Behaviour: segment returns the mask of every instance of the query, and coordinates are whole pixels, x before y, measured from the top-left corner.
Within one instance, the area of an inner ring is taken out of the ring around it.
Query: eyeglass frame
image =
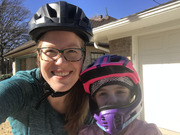
[[[49,62],[51,62],[51,60],[46,60],[42,59],[41,53],[44,52],[40,50],[43,49],[47,49],[45,48],[53,49],[57,50],[59,52],[58,55],[59,57],[55,60],[53,61],[57,61],[60,57],[61,55],[62,53],[62,55],[66,61],[71,62],[75,62],[80,61],[83,57],[85,52],[86,52],[84,48],[68,48],[59,50],[59,49],[51,47],[40,47],[42,48],[37,48],[38,53],[42,61],[43,60]],[[73,61],[69,60],[64,56],[64,52],[65,50],[69,50],[70,49],[75,49],[83,51],[82,52],[81,58],[78,60]]]

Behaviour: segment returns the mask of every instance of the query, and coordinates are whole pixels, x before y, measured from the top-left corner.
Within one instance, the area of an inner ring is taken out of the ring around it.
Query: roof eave
[[[33,41],[31,40],[27,42],[18,47],[11,51],[5,54],[4,57],[11,58],[17,55],[19,54],[17,53],[24,51],[24,50],[28,50],[34,47],[35,45],[36,47],[36,43]],[[22,48],[20,47],[23,46]]]
[[[102,38],[106,36],[106,37],[112,34],[121,32],[121,33],[134,30],[141,28],[150,26],[173,20],[179,19],[178,13],[179,15],[180,11],[180,1],[173,1],[158,7],[147,10],[131,15],[116,21],[100,26],[93,29],[93,32],[94,36],[92,40],[95,41],[100,37]]]

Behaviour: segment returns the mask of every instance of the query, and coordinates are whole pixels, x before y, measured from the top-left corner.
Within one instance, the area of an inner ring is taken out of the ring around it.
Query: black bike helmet
[[[76,6],[63,1],[60,1],[58,2],[47,4],[41,7],[32,18],[29,23],[29,29],[28,31],[31,38],[37,42],[38,40],[45,32],[55,30],[69,31],[73,32],[79,36],[79,37],[84,40],[82,41],[89,42],[93,34],[92,33],[92,29],[91,24],[89,20],[84,13],[82,9]]]

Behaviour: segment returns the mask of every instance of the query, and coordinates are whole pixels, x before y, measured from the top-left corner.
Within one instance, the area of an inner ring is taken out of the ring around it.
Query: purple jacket
[[[122,135],[162,135],[162,134],[155,124],[150,124],[144,121],[136,119],[137,120],[135,120],[125,129],[123,130],[126,130],[124,134],[122,132]],[[95,124],[92,125],[84,126],[80,131],[78,135],[105,135],[105,133]]]

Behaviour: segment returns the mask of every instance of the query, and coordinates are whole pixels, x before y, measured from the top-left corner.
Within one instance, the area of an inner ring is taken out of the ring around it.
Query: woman
[[[85,44],[89,42],[92,35],[92,28],[89,20],[80,8],[66,2],[60,1],[42,6],[32,18],[29,23],[29,34],[32,39],[36,41],[38,45],[37,50],[38,62],[39,68],[28,71],[22,71],[18,72],[11,78],[0,82],[0,123],[4,122],[8,116],[8,118],[14,135],[20,135],[18,134],[28,135],[32,134],[33,135],[65,135],[67,134],[72,135],[76,134],[80,126],[86,121],[87,124],[91,122],[91,116],[87,117],[88,111],[88,99],[79,80],[79,76],[85,56]]]

